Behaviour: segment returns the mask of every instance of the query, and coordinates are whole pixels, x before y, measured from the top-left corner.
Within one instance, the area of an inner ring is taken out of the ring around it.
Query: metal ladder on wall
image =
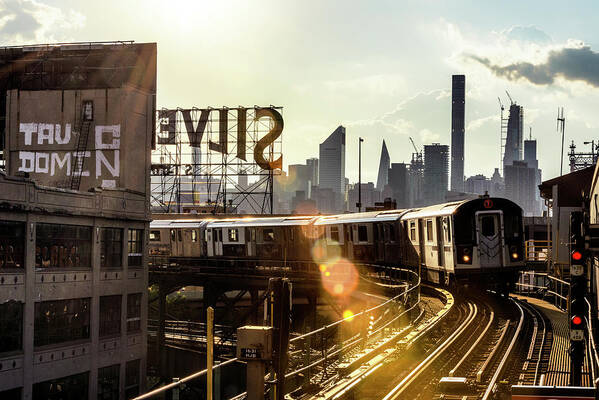
[[[71,173],[71,177],[70,190],[79,190],[82,176],[85,157],[85,152],[87,147],[91,125],[92,121],[84,118],[85,109],[82,106],[79,128],[79,137],[77,143],[77,147],[73,157]]]

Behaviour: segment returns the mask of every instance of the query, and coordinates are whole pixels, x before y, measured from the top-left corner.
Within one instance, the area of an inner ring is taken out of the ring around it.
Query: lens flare
[[[350,322],[353,321],[354,317],[354,313],[350,310],[348,309],[343,312],[343,318],[346,320]]]
[[[323,287],[328,293],[338,297],[345,297],[350,295],[357,287],[359,278],[357,269],[350,261],[340,258],[334,262],[327,264],[325,272],[321,272],[321,279]]]

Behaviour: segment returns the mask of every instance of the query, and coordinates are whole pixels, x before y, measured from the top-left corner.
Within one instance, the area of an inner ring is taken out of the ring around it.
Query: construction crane
[[[414,139],[413,141],[412,137],[409,137],[409,138],[416,153],[419,153],[419,151],[416,145],[415,144]]]
[[[515,104],[515,103],[511,97],[508,91],[507,90],[505,91],[507,95],[510,100],[511,104]]]
[[[501,101],[500,97],[498,97],[498,101],[500,106],[501,111],[503,112],[505,109]]]

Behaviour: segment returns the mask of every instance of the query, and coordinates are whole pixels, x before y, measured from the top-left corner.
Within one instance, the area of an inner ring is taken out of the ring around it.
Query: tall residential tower
[[[452,111],[451,134],[451,191],[464,192],[464,153],[465,131],[465,75],[452,75]]]

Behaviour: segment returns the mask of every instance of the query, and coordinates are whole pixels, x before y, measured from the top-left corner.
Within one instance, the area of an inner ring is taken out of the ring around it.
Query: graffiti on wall
[[[80,133],[71,130],[71,124],[66,124],[63,129],[62,124],[42,123],[20,123],[19,131],[20,135],[19,140],[22,144],[18,155],[20,161],[18,171],[22,172],[49,175],[59,181],[74,174],[84,177],[91,177],[101,181],[101,187],[117,187],[117,179],[120,175],[120,141],[121,129],[120,125],[96,125],[94,132],[90,132],[90,139],[94,142],[91,150],[77,151],[77,145]],[[48,151],[40,151],[44,146],[48,146]],[[83,163],[77,161],[83,158]]]

